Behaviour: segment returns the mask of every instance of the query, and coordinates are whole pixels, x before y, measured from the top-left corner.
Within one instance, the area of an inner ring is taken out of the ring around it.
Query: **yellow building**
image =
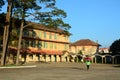
[[[100,45],[99,44],[88,39],[82,39],[80,40],[79,40],[71,44],[70,45],[70,58],[71,56],[70,61],[73,62],[75,61],[76,62],[82,61],[85,56],[87,55],[91,55],[91,56],[98,52],[98,50]]]
[[[82,54],[85,55],[92,55],[96,53],[97,52],[100,45],[99,44],[88,39],[82,39],[80,40],[75,42],[70,45],[70,52],[76,54],[77,54],[81,51]]]
[[[55,29],[56,28],[49,28],[39,24],[36,24],[32,25],[32,27],[28,27],[24,28],[22,40],[22,45],[20,57],[20,61],[29,62],[37,61],[50,62],[68,62],[69,60],[68,52],[69,48],[69,36],[63,33],[63,30],[59,28]],[[12,48],[11,51],[13,51]]]

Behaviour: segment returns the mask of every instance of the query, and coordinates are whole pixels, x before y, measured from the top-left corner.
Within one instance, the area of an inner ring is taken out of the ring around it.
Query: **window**
[[[31,46],[33,47],[37,46],[36,45],[35,41],[31,41]]]
[[[25,31],[24,34],[24,36],[29,36],[29,32],[27,31]]]
[[[49,35],[49,39],[52,39],[52,33],[50,31]]]
[[[44,48],[47,48],[48,44],[47,46],[47,42],[44,42]]]
[[[35,37],[36,34],[33,30],[32,33],[32,37]]]
[[[44,49],[46,46],[45,45],[45,41],[44,44]]]
[[[46,32],[44,32],[44,38],[46,38]]]
[[[42,45],[40,41],[38,41],[38,48],[40,49]]]
[[[54,37],[54,39],[57,39],[57,36],[55,32]]]
[[[29,31],[29,36],[32,37],[34,36],[32,35],[34,35],[32,30]]]
[[[38,33],[39,38],[42,38],[42,33],[44,32],[40,31]]]
[[[50,43],[50,49],[53,49],[53,43]]]
[[[57,47],[55,43],[54,45],[54,49],[57,49]]]
[[[26,40],[25,43],[25,47],[29,47],[29,40]]]

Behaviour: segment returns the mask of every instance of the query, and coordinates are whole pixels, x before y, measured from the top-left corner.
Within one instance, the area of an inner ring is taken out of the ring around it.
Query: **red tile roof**
[[[71,46],[101,46],[99,44],[88,39],[83,39],[78,41],[77,41],[71,44]]]
[[[31,50],[32,53],[41,54],[42,54],[45,55],[43,54],[48,55],[62,55],[64,53],[61,51],[49,50]]]
[[[30,23],[33,25],[25,28],[29,28],[36,29],[40,30],[53,32],[59,33],[63,33],[65,31],[59,28],[55,28],[49,27],[36,23]]]
[[[40,54],[45,55],[43,54],[48,55],[62,55],[64,53],[62,51],[54,50],[37,50],[25,48],[21,48],[20,52],[26,54]],[[17,52],[17,48],[13,47],[11,47],[9,48],[10,52],[16,53]]]

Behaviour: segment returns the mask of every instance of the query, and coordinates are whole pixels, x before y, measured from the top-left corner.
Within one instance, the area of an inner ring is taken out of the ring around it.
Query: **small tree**
[[[111,44],[110,48],[110,52],[114,53],[112,54],[120,53],[120,39],[119,39],[117,40],[116,40]]]
[[[80,50],[78,53],[78,54],[83,55],[82,51]]]

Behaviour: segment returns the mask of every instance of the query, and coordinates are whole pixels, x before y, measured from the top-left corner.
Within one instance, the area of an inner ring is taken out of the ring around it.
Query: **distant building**
[[[79,40],[75,42],[70,45],[70,52],[76,54],[77,54],[81,51],[83,55],[92,55],[96,53],[96,51],[97,53],[100,45],[99,44],[95,42],[90,40],[91,39],[82,39],[80,40]]]
[[[109,53],[109,48],[99,48],[99,53]]]

